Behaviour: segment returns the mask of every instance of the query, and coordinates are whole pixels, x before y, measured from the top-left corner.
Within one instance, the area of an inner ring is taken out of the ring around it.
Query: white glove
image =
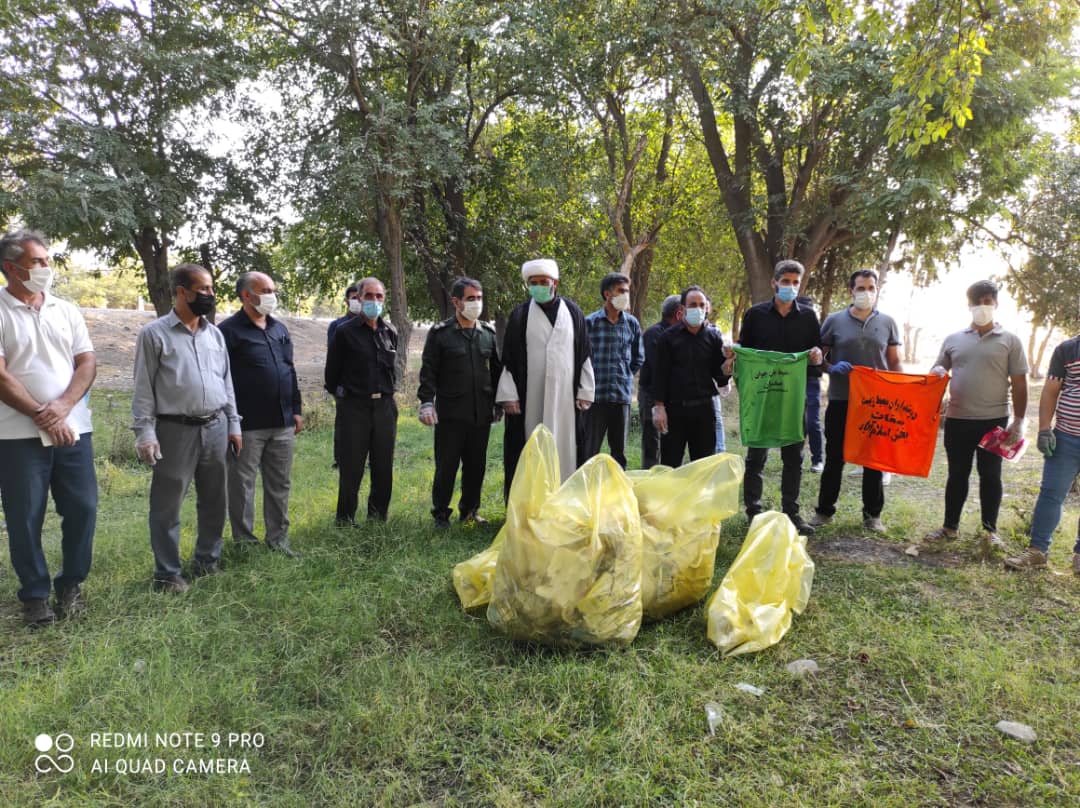
[[[652,418],[653,424],[659,434],[667,434],[668,430],[668,419],[665,405],[654,405],[652,409]]]
[[[1026,419],[1022,418],[1014,418],[1007,427],[1008,437],[1008,445],[1012,446],[1016,444],[1025,437],[1026,429]]]
[[[162,459],[159,442],[154,441],[137,444],[136,448],[139,458],[149,466],[154,466],[158,460]]]
[[[947,375],[947,369],[940,365],[936,365],[930,370],[930,374],[942,378]]]
[[[423,404],[419,411],[418,417],[421,423],[430,427],[438,423],[438,418],[435,410],[433,404]]]

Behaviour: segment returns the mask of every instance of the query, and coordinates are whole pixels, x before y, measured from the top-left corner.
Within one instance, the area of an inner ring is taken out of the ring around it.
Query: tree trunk
[[[631,299],[631,313],[642,323],[646,322],[643,317],[648,294],[650,276],[654,255],[652,247],[641,252],[635,257],[630,275],[631,281],[630,295]]]
[[[391,304],[391,320],[397,330],[399,340],[397,360],[397,373],[399,382],[405,379],[407,367],[412,324],[409,318],[403,259],[403,245],[404,237],[402,219],[401,202],[380,187],[376,200],[376,220],[379,239],[386,259],[390,280],[388,291]]]
[[[1047,330],[1045,335],[1039,346],[1037,353],[1031,367],[1034,374],[1031,378],[1035,379],[1040,379],[1044,377],[1041,371],[1042,363],[1047,346],[1054,331],[1054,327],[1050,326]]]
[[[417,190],[413,200],[415,216],[414,224],[409,228],[409,236],[424,272],[429,295],[440,319],[446,319],[450,314],[452,309],[449,294],[451,285],[450,276],[444,265],[440,266],[431,247],[430,240],[427,233],[425,196],[422,190]]]
[[[217,288],[218,276],[214,269],[211,251],[211,246],[208,242],[204,242],[199,246],[200,260],[200,264],[211,276],[215,286],[215,306],[207,317],[211,323],[216,323],[216,299],[222,293]]]
[[[155,228],[147,226],[133,236],[133,244],[143,264],[149,296],[158,316],[163,316],[171,310],[173,302],[173,291],[169,280],[168,253],[169,239],[159,236]]]

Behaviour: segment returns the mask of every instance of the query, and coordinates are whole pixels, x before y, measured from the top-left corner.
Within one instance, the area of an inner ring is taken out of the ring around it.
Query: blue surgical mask
[[[779,286],[777,289],[776,296],[779,301],[783,303],[790,303],[794,301],[797,295],[797,287],[787,286]]]
[[[554,287],[541,285],[529,285],[529,293],[533,300],[539,304],[547,303],[552,300],[554,293]]]
[[[364,316],[370,320],[373,320],[377,318],[381,315],[384,306],[382,302],[371,300],[364,300],[362,303],[362,309]]]
[[[684,318],[688,326],[693,327],[701,326],[705,320],[706,313],[704,308],[686,308]]]

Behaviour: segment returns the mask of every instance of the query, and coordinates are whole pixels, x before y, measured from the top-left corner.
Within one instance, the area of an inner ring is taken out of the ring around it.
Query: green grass
[[[102,493],[94,568],[86,587],[91,612],[83,619],[31,634],[19,624],[13,571],[5,564],[0,575],[0,804],[7,805],[585,805],[1068,805],[1080,798],[1080,582],[1067,575],[1009,575],[974,558],[975,493],[965,515],[964,563],[957,567],[867,565],[820,558],[809,607],[780,644],[761,653],[724,660],[706,640],[703,606],[643,628],[633,645],[621,651],[563,652],[512,643],[459,609],[450,581],[451,567],[489,544],[495,527],[430,530],[431,437],[410,412],[401,417],[390,523],[343,531],[333,527],[337,477],[330,469],[330,419],[324,409],[298,443],[292,506],[292,542],[305,555],[299,563],[262,551],[228,552],[224,574],[199,581],[186,597],[151,594],[152,561],[146,530],[148,472],[131,464],[126,399],[95,393],[96,444]],[[262,750],[230,753],[247,759],[250,775],[92,773],[96,759],[231,756],[227,751],[90,749],[91,732],[259,732],[266,738]],[[898,479],[887,491],[888,540],[903,544],[941,523],[944,460],[928,480]],[[1034,453],[1006,471],[1005,532],[1019,548],[1038,484],[1040,463]],[[65,731],[76,738],[72,773],[35,774],[33,738]],[[857,481],[846,478],[839,516],[822,538],[861,535]],[[483,513],[501,518],[501,427],[494,432]],[[747,526],[741,515],[724,523],[716,583],[738,550]],[[1040,733],[1033,747],[1005,739],[993,726],[1000,719],[1024,721]],[[1070,500],[1051,561],[1066,565],[1078,504]],[[823,669],[815,678],[793,679],[783,667],[799,657],[814,657]],[[708,700],[722,704],[726,720],[711,738],[702,708]],[[58,562],[57,520],[51,514],[45,526],[50,564]],[[777,503],[779,458],[774,452],[767,474],[766,494]],[[192,502],[185,507],[183,555],[191,555]],[[804,476],[804,510],[809,514],[819,478]],[[733,689],[742,680],[767,689],[759,699]]]

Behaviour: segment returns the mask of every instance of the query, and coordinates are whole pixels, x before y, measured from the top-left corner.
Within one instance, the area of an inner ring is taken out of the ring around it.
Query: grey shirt
[[[864,322],[852,315],[850,306],[842,311],[830,314],[821,326],[821,346],[828,351],[828,363],[833,364],[843,361],[880,370],[888,370],[887,351],[888,346],[901,344],[898,328],[893,318],[875,309]],[[847,401],[849,394],[849,380],[847,376],[834,374],[829,377],[828,400]]]
[[[1016,335],[1007,332],[996,322],[991,330],[981,336],[973,326],[950,335],[943,342],[936,364],[952,371],[949,392],[950,396],[946,415],[950,418],[988,420],[1010,416],[1009,401],[1012,376],[1025,375],[1029,369],[1021,341]]]
[[[158,413],[200,417],[223,410],[228,420],[229,435],[241,435],[240,418],[237,412],[226,346],[222,333],[205,318],[200,318],[200,325],[195,333],[190,332],[173,310],[142,328],[138,336],[134,367],[134,389],[132,409],[137,444],[156,441],[156,422]]]

